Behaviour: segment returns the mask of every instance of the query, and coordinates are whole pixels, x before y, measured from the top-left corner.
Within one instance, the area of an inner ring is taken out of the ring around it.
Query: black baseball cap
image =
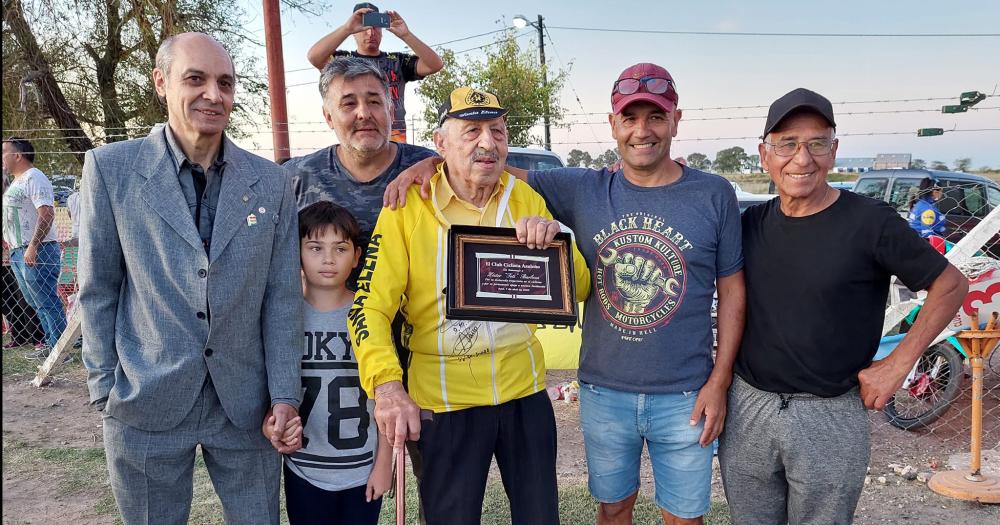
[[[832,104],[827,98],[813,91],[803,88],[797,88],[784,95],[771,104],[767,117],[762,138],[767,136],[771,132],[787,117],[796,112],[803,111],[809,111],[821,115],[835,130],[836,126]]]
[[[377,12],[380,10],[374,4],[367,2],[363,2],[355,5],[352,12],[356,12],[360,9],[364,8],[368,8],[372,10],[372,12]]]

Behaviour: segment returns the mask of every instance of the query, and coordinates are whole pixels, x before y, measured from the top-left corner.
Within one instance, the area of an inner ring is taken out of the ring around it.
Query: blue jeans
[[[57,288],[61,265],[59,244],[55,242],[45,242],[38,247],[35,266],[27,266],[24,261],[25,246],[10,251],[11,266],[20,289],[26,300],[36,311],[45,334],[45,344],[53,348],[67,325],[62,303],[57,294]]]
[[[698,392],[647,394],[620,391],[582,382],[580,393],[580,418],[587,456],[589,489],[595,499],[604,503],[617,503],[636,493],[639,488],[640,459],[644,443],[648,448],[654,475],[656,504],[661,508],[680,518],[696,518],[706,513],[710,507],[713,447],[700,447],[698,442],[704,427],[704,419],[694,426],[689,423]]]

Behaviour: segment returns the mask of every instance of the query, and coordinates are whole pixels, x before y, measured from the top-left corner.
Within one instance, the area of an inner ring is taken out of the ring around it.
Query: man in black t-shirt
[[[307,58],[316,68],[322,71],[325,65],[335,56],[353,56],[369,60],[382,70],[388,81],[390,98],[394,108],[394,114],[391,127],[391,140],[403,143],[407,142],[404,104],[405,86],[407,82],[420,80],[441,70],[445,64],[436,52],[410,32],[406,23],[396,11],[387,11],[390,22],[388,29],[408,46],[414,53],[392,52],[381,52],[382,31],[380,27],[364,26],[363,15],[370,12],[378,12],[378,8],[369,2],[355,4],[351,17],[341,26],[321,39],[308,51]],[[337,50],[351,34],[357,43],[357,51]]]
[[[825,97],[806,89],[796,89],[771,104],[759,150],[762,164],[777,187],[779,198],[747,209],[742,218],[747,301],[746,325],[729,398],[729,412],[720,448],[720,466],[733,523],[851,523],[870,456],[867,409],[881,409],[899,387],[919,356],[954,316],[968,288],[965,277],[922,240],[887,203],[829,187],[825,177],[834,164],[837,146],[832,105]],[[929,291],[919,318],[892,355],[872,364],[880,339],[890,276],[895,275],[912,290]]]

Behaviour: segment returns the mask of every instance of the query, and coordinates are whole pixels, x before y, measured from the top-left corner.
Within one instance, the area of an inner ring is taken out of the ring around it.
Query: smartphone
[[[374,12],[363,13],[363,17],[362,21],[364,26],[369,27],[375,27],[386,28],[390,27],[390,16],[386,13]]]

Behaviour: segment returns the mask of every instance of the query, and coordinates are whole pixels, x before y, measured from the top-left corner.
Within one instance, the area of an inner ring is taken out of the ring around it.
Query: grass
[[[38,366],[44,361],[40,360],[33,360],[25,358],[25,354],[35,351],[32,346],[22,346],[3,350],[2,368],[2,374],[4,378],[15,375],[33,375],[37,373]],[[4,343],[7,342],[5,337]]]
[[[85,497],[93,500],[92,516],[116,516],[115,522],[120,523],[108,480],[104,450],[100,448],[36,448],[22,442],[14,442],[4,439],[3,444],[3,464],[4,476],[7,480],[36,475],[40,470],[55,478],[60,497]],[[224,524],[221,503],[214,491],[203,460],[200,454],[195,461],[193,502],[189,522],[208,525]],[[561,521],[564,525],[595,523],[597,505],[590,495],[585,484],[560,486],[559,504]],[[484,500],[482,524],[487,525],[510,524],[509,504],[499,480],[489,482]],[[661,524],[659,510],[649,498],[640,495],[635,509],[634,524]],[[408,524],[417,522],[417,499],[415,478],[408,474],[407,491],[407,511]],[[728,511],[724,502],[714,501],[705,521],[708,524],[729,524]],[[394,500],[385,498],[379,524],[388,525],[395,523]],[[282,496],[282,524],[287,523]]]

